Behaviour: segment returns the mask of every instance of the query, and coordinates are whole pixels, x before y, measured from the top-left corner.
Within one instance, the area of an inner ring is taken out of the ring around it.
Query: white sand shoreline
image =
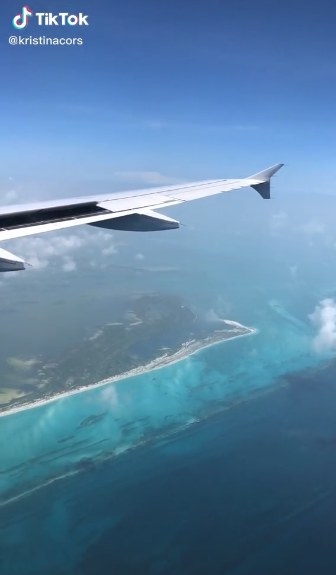
[[[134,377],[172,365],[181,361],[207,348],[229,341],[258,333],[257,329],[248,327],[230,320],[222,320],[226,323],[240,329],[248,330],[247,332],[216,339],[218,336],[210,336],[204,340],[197,341],[195,340],[188,341],[176,352],[170,355],[167,353],[153,360],[147,364],[130,370],[121,374],[106,378],[95,383],[83,386],[64,392],[57,393],[50,397],[42,398],[32,402],[6,409],[0,412],[0,417],[6,417],[24,411],[43,406],[49,403],[63,399],[81,393],[121,381],[130,377]],[[223,336],[233,332],[225,331]]]

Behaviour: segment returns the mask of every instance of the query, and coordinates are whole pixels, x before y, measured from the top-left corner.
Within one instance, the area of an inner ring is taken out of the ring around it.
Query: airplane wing
[[[265,199],[270,199],[270,179],[284,164],[278,164],[244,179],[226,179],[194,182],[185,184],[125,192],[106,195],[90,196],[22,205],[0,207],[0,241],[72,227],[85,224],[108,229],[135,231],[155,231],[179,228],[180,222],[155,211],[181,203],[201,198],[247,187],[252,187]],[[5,250],[0,249],[0,271],[17,271],[25,268],[25,261]]]

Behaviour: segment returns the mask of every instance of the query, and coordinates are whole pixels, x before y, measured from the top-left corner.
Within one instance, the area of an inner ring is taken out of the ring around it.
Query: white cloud
[[[29,237],[16,240],[14,249],[14,253],[19,253],[26,261],[32,265],[33,269],[43,269],[53,262],[60,263],[58,260],[61,259],[61,265],[64,271],[69,271],[69,267],[73,267],[72,262],[66,260],[67,256],[83,247],[85,242],[81,236],[71,235],[53,234],[49,236],[37,237]]]
[[[154,185],[166,185],[177,183],[179,180],[170,176],[167,176],[156,171],[118,171],[113,174],[117,177],[129,181],[134,182],[138,182],[139,184]]]
[[[82,229],[75,233],[68,231],[61,233],[52,233],[41,236],[27,237],[11,241],[10,251],[20,256],[32,266],[31,270],[41,270],[51,265],[66,272],[74,271],[78,267],[80,260],[83,260],[83,254],[85,254],[85,259],[91,261],[96,259],[101,255],[112,255],[118,252],[117,246],[113,242],[113,234],[99,230],[88,230]]]
[[[215,124],[191,122],[180,122],[168,121],[157,119],[149,119],[139,123],[139,127],[141,127],[156,130],[189,130],[195,132],[255,132],[261,129],[259,125],[251,124]]]
[[[145,257],[142,253],[138,253],[135,255],[135,259],[139,261],[141,261],[145,259]]]
[[[271,231],[276,232],[284,228],[288,225],[288,216],[286,212],[282,211],[281,212],[275,213],[271,215],[270,221],[270,225]]]
[[[323,223],[316,220],[311,220],[299,227],[299,230],[309,235],[322,234],[326,231],[326,227]]]
[[[118,396],[115,385],[111,384],[103,390],[101,394],[102,398],[104,401],[104,403],[108,403],[111,406],[117,406],[119,401]]]
[[[146,127],[156,130],[164,129],[169,127],[169,125],[167,122],[159,120],[150,120],[144,123],[145,128]]]
[[[315,309],[313,313],[309,315],[309,318],[312,323],[317,329],[317,333],[313,341],[313,347],[316,352],[336,351],[336,302],[330,298],[321,300]]]
[[[0,181],[0,205],[4,205],[4,206],[18,203],[19,197],[19,190],[22,191],[22,186],[16,184],[14,178],[10,176],[6,180],[8,181]]]
[[[290,273],[290,275],[294,278],[296,278],[297,277],[298,267],[297,265],[291,265],[289,269]]]
[[[113,255],[117,253],[118,251],[115,245],[111,244],[112,245],[105,247],[107,248],[102,249],[102,254],[106,256],[111,255]]]
[[[49,264],[49,260],[45,258],[36,256],[38,255],[30,255],[27,259],[28,263],[32,266],[32,268],[36,270],[40,270],[46,268]]]
[[[67,256],[63,258],[63,263],[62,267],[63,271],[67,272],[71,272],[76,270],[77,269],[77,265],[75,261],[72,257]]]
[[[210,322],[217,322],[221,319],[222,319],[214,309],[210,309],[205,315],[205,319]]]
[[[14,189],[10,189],[12,190],[9,190],[4,194],[3,199],[4,203],[7,204],[12,203],[16,201],[18,197],[18,194],[16,190]]]

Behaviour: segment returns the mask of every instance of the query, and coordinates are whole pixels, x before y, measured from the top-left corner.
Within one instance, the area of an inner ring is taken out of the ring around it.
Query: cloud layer
[[[38,271],[50,266],[68,273],[76,270],[81,261],[91,259],[95,260],[99,258],[110,258],[118,252],[117,245],[111,232],[81,229],[75,232],[51,233],[44,236],[30,237],[14,240],[8,248],[12,252],[21,257],[32,266],[31,270]]]
[[[308,316],[314,326],[317,328],[317,334],[314,339],[313,344],[314,350],[319,353],[331,351],[336,351],[336,302],[330,298],[321,300],[315,309],[313,313]]]
[[[156,185],[160,186],[167,185],[172,185],[180,182],[175,178],[171,177],[156,171],[118,171],[114,173],[117,178],[134,183],[136,182],[139,185]]]

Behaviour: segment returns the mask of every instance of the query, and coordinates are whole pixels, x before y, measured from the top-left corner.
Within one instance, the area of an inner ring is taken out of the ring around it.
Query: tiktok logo
[[[33,11],[31,10],[26,6],[25,5],[22,9],[22,13],[15,16],[12,21],[13,25],[16,29],[21,29],[25,28],[28,24],[28,19],[33,15]]]

